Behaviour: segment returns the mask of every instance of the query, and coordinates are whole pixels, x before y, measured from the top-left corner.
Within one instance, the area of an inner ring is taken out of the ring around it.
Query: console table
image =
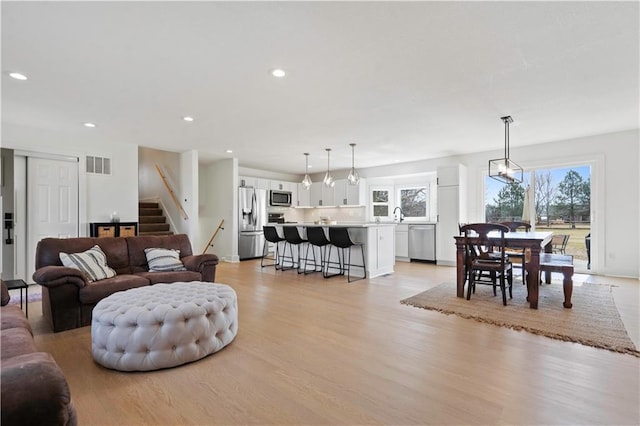
[[[94,222],[90,224],[90,237],[117,237],[136,236],[138,232],[138,222]]]

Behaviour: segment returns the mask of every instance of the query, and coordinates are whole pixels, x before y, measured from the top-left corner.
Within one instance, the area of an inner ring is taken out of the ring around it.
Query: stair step
[[[174,233],[170,231],[152,231],[148,232],[139,232],[138,234],[139,236],[150,235],[173,235]]]
[[[162,209],[158,208],[139,208],[139,216],[162,216]]]
[[[140,216],[139,219],[139,223],[165,223],[167,219],[163,216]]]
[[[155,209],[159,208],[159,203],[155,202],[139,202],[139,208],[155,208]]]
[[[170,227],[171,226],[167,223],[140,223],[139,226],[139,232],[148,232],[165,231],[169,231]]]

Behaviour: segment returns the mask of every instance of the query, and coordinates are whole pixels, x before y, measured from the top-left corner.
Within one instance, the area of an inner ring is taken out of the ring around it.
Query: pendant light
[[[305,167],[305,175],[301,183],[303,187],[305,190],[309,190],[312,184],[312,181],[308,173],[308,161],[309,153],[304,153],[305,157],[306,164]]]
[[[509,158],[509,124],[513,122],[512,116],[506,116],[501,118],[505,125],[505,153],[503,158],[489,160],[489,176],[494,179],[506,184],[515,183],[521,183],[523,180],[523,169]]]
[[[352,152],[352,167],[349,174],[347,178],[349,184],[352,185],[356,185],[359,183],[360,179],[359,175],[355,169],[354,164],[354,147],[357,145],[354,143],[350,143],[349,145],[351,146]]]
[[[330,173],[330,154],[331,150],[332,149],[329,148],[325,149],[327,152],[327,171],[323,180],[324,183],[326,187],[332,187],[335,185],[335,181],[333,177]]]

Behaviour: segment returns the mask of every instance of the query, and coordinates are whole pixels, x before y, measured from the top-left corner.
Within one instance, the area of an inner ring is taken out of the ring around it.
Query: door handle
[[[257,198],[254,191],[252,198],[252,224],[254,227],[257,223],[257,214],[256,210],[257,204]]]

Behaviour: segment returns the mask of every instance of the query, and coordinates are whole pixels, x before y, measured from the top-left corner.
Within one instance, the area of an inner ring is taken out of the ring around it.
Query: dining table
[[[508,232],[504,234],[505,246],[510,248],[527,250],[530,254],[525,266],[527,273],[527,299],[532,309],[537,309],[538,305],[540,278],[540,252],[550,253],[552,250],[551,240],[552,242],[553,232],[518,232]],[[465,237],[461,235],[459,236],[454,236],[456,247],[457,291],[457,297],[464,297],[465,271]],[[500,232],[488,233],[489,242],[496,245],[500,245]]]

